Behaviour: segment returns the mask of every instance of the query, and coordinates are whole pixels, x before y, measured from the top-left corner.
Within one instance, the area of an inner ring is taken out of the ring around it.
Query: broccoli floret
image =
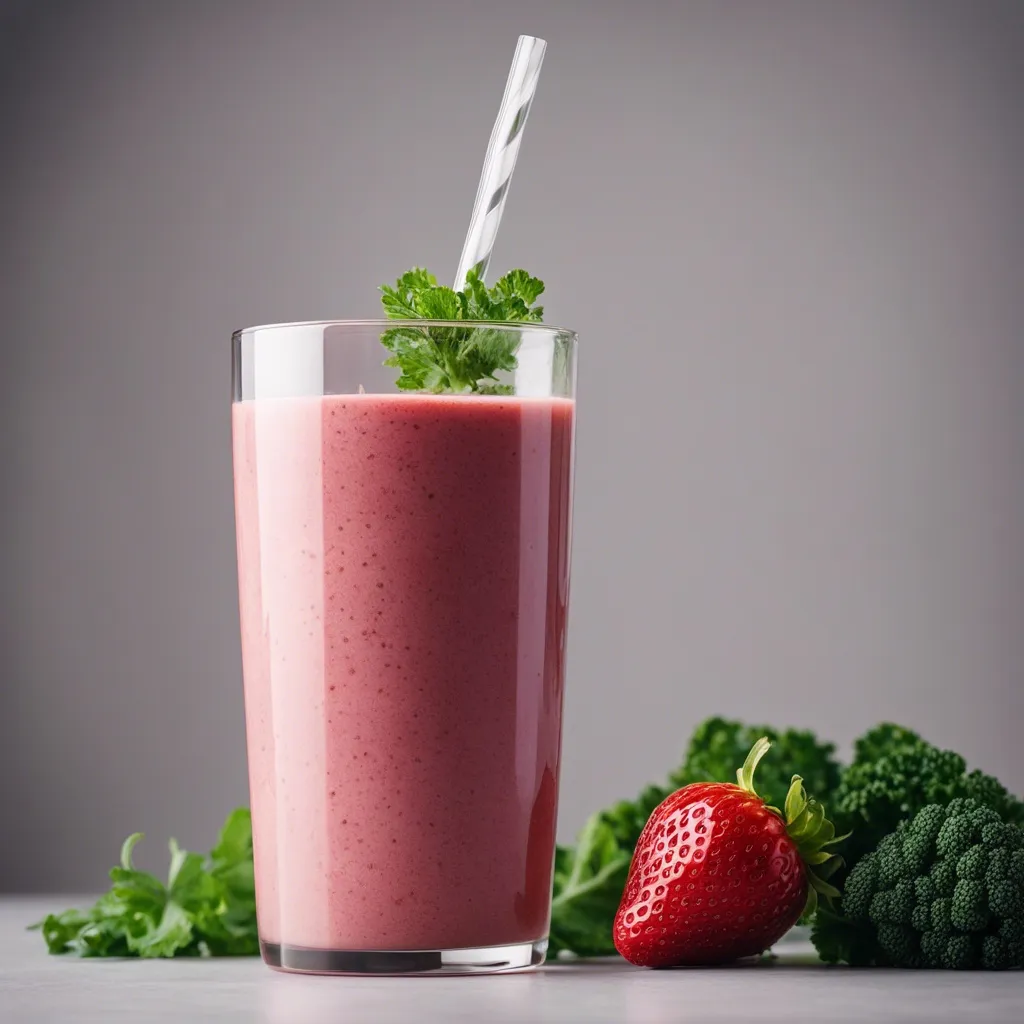
[[[1010,859],[1008,871],[1008,875],[1016,884],[1020,885],[1024,884],[1024,848],[1013,852]]]
[[[981,954],[982,963],[987,969],[1000,970],[1009,968],[1012,964],[1011,954],[1008,946],[1003,939],[995,935],[986,935],[982,941]]]
[[[991,850],[985,875],[986,880],[991,887],[1009,878],[1010,851],[1004,847]]]
[[[938,854],[948,858],[955,863],[962,855],[966,854],[972,845],[973,827],[968,815],[954,812],[943,825],[939,833],[936,844]]]
[[[992,912],[1002,917],[1012,917],[1020,914],[1024,918],[1024,906],[1022,906],[1020,888],[1008,880],[1004,880],[993,883],[987,883],[988,905]]]
[[[913,928],[919,932],[925,932],[930,930],[931,926],[931,908],[927,905],[919,904],[914,906],[911,914],[910,923]]]
[[[916,900],[918,904],[929,908],[937,895],[933,879],[927,875],[919,875],[915,880],[915,890]]]
[[[929,965],[945,969],[969,969],[976,966],[977,960],[974,937],[967,934],[956,934],[948,940],[944,956],[940,958],[939,963]]]
[[[853,920],[867,920],[874,893],[879,889],[878,855],[872,854],[863,859],[856,872],[852,873],[846,882],[841,903],[848,917]]]
[[[758,767],[758,792],[769,805],[782,806],[794,773],[801,776],[808,792],[827,805],[840,780],[840,766],[834,756],[835,744],[821,742],[811,731],[790,729],[782,731],[763,725],[750,725],[714,716],[700,724],[693,733],[682,764],[670,777],[673,788],[700,781],[735,782],[736,765],[742,764],[752,745],[763,735],[772,742],[772,749]]]
[[[903,852],[902,836],[898,833],[893,833],[882,840],[877,850],[879,861],[879,873],[881,882],[887,886],[894,886],[899,879],[910,877],[910,870]]]
[[[935,890],[940,896],[951,897],[956,886],[956,862],[950,858],[949,860],[939,860],[933,864],[930,873],[930,877],[934,885]]]
[[[1001,819],[997,811],[970,798],[955,798],[944,805],[928,805],[880,842],[876,850],[863,856],[847,877],[838,913],[818,913],[811,935],[823,961],[863,965],[957,969],[1002,969],[1024,967],[1024,879],[1018,878],[1018,864],[1024,867],[1024,833],[1018,825]]]
[[[1024,911],[1014,918],[1004,918],[998,930],[998,936],[1003,939],[1007,946],[1012,964],[1018,963],[1024,960]]]
[[[953,931],[951,915],[952,907],[952,901],[950,897],[940,897],[933,901],[931,908],[931,929],[947,938]]]
[[[937,896],[933,880],[927,875],[920,875],[913,880],[914,897],[910,923],[919,933],[931,929],[932,913],[932,908]]]
[[[911,928],[900,924],[883,923],[878,925],[877,933],[879,945],[884,952],[888,963],[909,967],[921,967],[922,959],[920,949],[919,934]]]
[[[964,879],[958,881],[952,898],[951,911],[951,923],[962,932],[975,932],[983,930],[989,918],[988,909],[988,891],[984,882]]]
[[[886,722],[855,741],[853,761],[843,773],[838,787],[829,804],[839,832],[854,832],[841,851],[850,869],[866,854],[875,849],[884,836],[896,830],[900,822],[913,817],[926,806],[934,804],[945,806],[955,799],[973,799],[1005,822],[1024,822],[1024,803],[1012,795],[994,778],[976,770],[968,772],[963,758],[954,752],[937,748],[909,729]],[[974,842],[981,841],[978,837],[969,842],[963,840],[963,853]]]
[[[942,931],[925,929],[921,934],[920,943],[922,958],[925,963],[939,963],[945,957],[946,949],[949,939],[948,935]]]

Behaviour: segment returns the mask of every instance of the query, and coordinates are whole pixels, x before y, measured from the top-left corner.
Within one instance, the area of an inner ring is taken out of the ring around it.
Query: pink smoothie
[[[536,941],[547,933],[557,798],[568,589],[573,403],[566,399],[399,395],[354,395],[243,401],[232,406],[243,660],[259,925],[263,941],[321,949],[415,950],[500,945]]]

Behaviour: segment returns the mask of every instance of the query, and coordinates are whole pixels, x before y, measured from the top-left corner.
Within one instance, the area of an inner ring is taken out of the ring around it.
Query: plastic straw
[[[547,43],[543,39],[530,36],[520,36],[509,74],[502,103],[489,142],[470,223],[455,281],[456,291],[463,288],[469,271],[475,269],[481,278],[485,277],[508,192],[525,125],[535,93]]]

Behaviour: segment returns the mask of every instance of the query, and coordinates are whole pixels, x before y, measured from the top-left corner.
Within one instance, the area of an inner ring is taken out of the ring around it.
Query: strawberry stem
[[[771,747],[771,743],[766,737],[762,737],[752,747],[742,767],[737,770],[737,782],[740,788],[752,794],[756,795],[753,778],[757,765]]]

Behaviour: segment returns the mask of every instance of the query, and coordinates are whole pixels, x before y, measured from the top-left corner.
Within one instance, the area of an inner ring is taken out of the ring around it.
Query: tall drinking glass
[[[245,705],[260,942],[266,963],[289,970],[329,973],[461,973],[518,969],[542,963],[547,945],[558,784],[569,577],[576,345],[574,333],[541,325],[368,321],[287,324],[245,329],[233,335],[233,452]],[[479,342],[515,344],[518,367],[484,394],[400,393],[382,359],[381,332],[392,329],[479,332]]]

